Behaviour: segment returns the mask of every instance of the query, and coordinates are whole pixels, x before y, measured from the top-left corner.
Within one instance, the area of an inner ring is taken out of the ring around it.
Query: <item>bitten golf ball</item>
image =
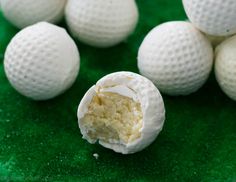
[[[234,0],[183,0],[183,4],[187,15],[190,21],[198,28],[202,31],[208,34],[218,36],[232,35],[232,34],[236,33],[236,1]]]
[[[67,1],[68,0],[1,0],[1,5],[4,16],[14,25],[19,28],[23,28],[27,26],[32,25],[36,23],[41,21],[45,21],[53,23],[57,23],[63,17],[64,11],[64,7]]]
[[[63,28],[45,22],[41,22],[20,31],[11,41],[7,48],[5,55],[4,66],[7,77],[13,87],[24,96],[37,100],[44,100],[52,98],[62,93],[72,85],[78,75],[80,60],[78,50],[74,42]]]
[[[213,49],[208,39],[199,32],[191,23],[179,21],[175,21],[173,22],[168,22],[155,27],[145,38],[139,49],[138,56],[138,66],[141,74],[152,80],[161,92],[170,95],[187,95],[198,90],[206,81],[212,68],[213,60]]]
[[[117,72],[108,75],[99,80],[96,85],[91,87],[84,96],[78,108],[78,114],[79,126],[84,139],[93,144],[97,141],[103,146],[123,154],[128,154],[140,151],[153,142],[163,127],[165,116],[164,104],[161,96],[158,90],[150,80],[137,74],[129,72]]]
[[[236,36],[234,36],[221,43],[216,49],[216,53],[215,72],[216,78],[222,90],[232,99],[236,101],[236,54]]]
[[[72,34],[76,37],[81,41],[92,46],[101,47],[107,47],[115,45],[125,40],[134,30],[136,26],[138,19],[138,11],[137,6],[134,0],[68,0],[65,13],[67,23]]]

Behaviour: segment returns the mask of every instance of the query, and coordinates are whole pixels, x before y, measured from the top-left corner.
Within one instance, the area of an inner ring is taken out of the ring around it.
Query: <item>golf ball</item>
[[[44,100],[52,98],[62,93],[72,85],[76,78],[79,70],[80,59],[78,50],[74,42],[63,28],[45,22],[41,22],[31,26],[30,26],[22,30],[12,39],[5,52],[4,65],[6,75],[11,84],[18,92],[27,97],[37,100]]]
[[[116,152],[124,154],[131,154],[140,151],[153,142],[162,129],[165,118],[165,110],[163,100],[158,90],[150,80],[140,75],[130,72],[117,72],[108,75],[99,80],[96,84],[89,89],[83,98],[78,109],[78,116],[79,126],[84,139],[93,144],[97,141],[103,146],[113,150]]]
[[[161,92],[170,95],[187,95],[198,90],[206,81],[212,69],[213,61],[213,49],[208,39],[194,27],[191,23],[179,21],[175,21],[173,22],[167,22],[156,27],[146,36],[139,49],[138,56],[138,67],[141,74],[152,80]]]
[[[68,0],[1,0],[1,3],[2,11],[5,17],[14,25],[19,28],[23,28],[27,26],[32,25],[38,22],[43,21],[54,23],[58,22],[63,17],[64,11],[64,7],[67,1]]]
[[[232,35],[232,34],[236,33],[236,1],[234,0],[226,0],[228,1],[222,0],[183,0],[183,4],[187,15],[190,21],[198,28],[202,31],[208,34],[218,36]]]
[[[113,46],[125,40],[134,30],[136,26],[138,19],[138,11],[137,6],[134,0],[68,0],[65,12],[66,20],[70,30],[73,35],[81,41],[92,46],[101,47],[108,47]]]
[[[236,49],[236,36],[234,36],[221,43],[216,49],[216,55],[215,68],[215,72],[216,78],[222,90],[232,99],[236,101],[236,53],[235,55]]]

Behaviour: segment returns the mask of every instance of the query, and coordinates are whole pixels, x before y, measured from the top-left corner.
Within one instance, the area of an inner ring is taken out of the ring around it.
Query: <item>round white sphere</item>
[[[216,52],[215,71],[215,75],[218,82],[222,90],[232,99],[236,101],[236,54],[236,36],[233,36],[222,43],[216,48]]]
[[[125,40],[134,30],[136,26],[138,19],[138,11],[137,6],[134,0],[68,0],[65,12],[66,20],[70,30],[73,35],[81,41],[89,45],[97,47],[108,47],[113,46]]]
[[[80,62],[79,53],[75,43],[65,30],[65,29],[59,27],[45,22],[41,22],[32,26],[30,26],[22,30],[12,39],[5,52],[4,65],[6,75],[11,84],[18,92],[27,97],[37,100],[44,100],[52,98],[62,93],[72,85],[78,74]]]
[[[152,82],[143,76],[130,72],[117,72],[105,76],[99,80],[96,84],[89,89],[81,101],[78,110],[78,119],[80,130],[84,139],[93,144],[97,142],[103,146],[123,154],[131,154],[142,150],[151,144],[156,138],[163,128],[165,117],[165,109],[162,97],[158,90]]]
[[[236,33],[236,1],[234,0],[183,0],[183,4],[187,15],[190,21],[198,28],[202,31],[208,34],[218,36],[222,36],[231,35],[235,33]]]
[[[206,81],[212,69],[213,61],[213,49],[208,39],[194,27],[191,23],[179,21],[175,21],[173,22],[167,22],[156,27],[146,36],[139,49],[138,56],[138,66],[140,73],[153,81],[161,92],[170,95],[187,95],[198,90]]]
[[[67,1],[68,0],[1,0],[1,5],[2,11],[5,17],[14,25],[19,28],[23,28],[27,26],[32,25],[38,22],[45,21],[52,23],[56,23],[61,20],[64,14],[64,8]]]

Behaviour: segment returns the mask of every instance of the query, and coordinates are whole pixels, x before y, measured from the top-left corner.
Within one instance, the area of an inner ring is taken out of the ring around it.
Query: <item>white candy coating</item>
[[[191,23],[179,21],[175,21],[173,22],[168,22],[155,27],[145,38],[139,49],[138,58],[138,66],[141,74],[152,80],[161,92],[170,95],[187,95],[196,91],[206,82],[212,68],[213,62],[213,49],[208,39],[199,32]]]
[[[236,33],[236,1],[234,0],[183,0],[183,4],[187,15],[190,21],[198,28],[202,31],[208,34],[218,36],[232,35],[232,34]]]
[[[102,146],[123,154],[128,154],[137,152],[142,150],[153,142],[162,129],[164,123],[165,117],[165,110],[163,100],[158,90],[151,81],[146,78],[134,73],[130,72],[117,72],[108,75],[99,80],[96,85],[91,87],[87,92],[83,98],[78,108],[78,116],[79,126],[84,139],[91,143],[94,143],[98,140],[91,139],[88,135],[88,130],[81,125],[81,120],[88,111],[88,107],[93,97],[98,91],[98,89],[103,89],[102,91],[117,93],[124,96],[129,97],[141,104],[141,110],[143,115],[141,133],[141,137],[130,143],[125,144],[123,143],[116,143],[112,141],[108,142],[98,141]]]
[[[92,46],[101,47],[106,47],[113,46],[125,40],[134,30],[136,26],[138,19],[138,11],[137,6],[134,0],[72,0],[68,0],[65,13],[66,18],[69,28],[73,35],[81,41]]]
[[[32,26],[30,26],[20,31],[11,41],[6,50],[4,64],[6,75],[12,86],[19,92],[25,96],[37,100],[44,100],[52,98],[62,93],[72,85],[78,75],[80,60],[78,50],[74,42],[63,28],[45,22],[41,22]]]
[[[14,25],[19,28],[23,28],[27,26],[32,25],[36,23],[41,21],[45,21],[53,23],[58,23],[56,22],[60,21],[64,14],[64,7],[67,1],[68,0],[1,0],[1,5],[4,16]]]
[[[234,36],[226,40],[217,47],[216,52],[215,71],[216,78],[221,88],[225,93],[227,95],[232,99],[236,101],[236,36]]]

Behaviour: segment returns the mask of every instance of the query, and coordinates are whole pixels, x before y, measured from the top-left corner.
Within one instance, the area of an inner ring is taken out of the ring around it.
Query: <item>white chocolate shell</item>
[[[4,67],[7,78],[13,87],[20,93],[25,96],[34,100],[45,100],[53,98],[65,92],[75,81],[79,72],[80,64],[80,57],[78,49],[74,41],[64,29],[55,25],[45,22],[41,22],[23,29],[13,37],[6,50],[4,60]]]
[[[129,72],[117,72],[108,75],[99,80],[96,85],[91,87],[87,92],[83,98],[78,108],[78,120],[80,129],[84,139],[91,143],[95,143],[97,141],[103,146],[110,149],[123,154],[128,154],[137,152],[142,150],[152,143],[155,139],[162,129],[164,123],[165,117],[165,110],[163,100],[158,90],[151,81],[144,77],[135,73]],[[134,101],[140,103],[142,115],[142,126],[139,131],[141,135],[140,137],[131,142],[127,142],[127,143],[111,140],[108,142],[92,138],[88,134],[88,128],[84,127],[81,121],[84,117],[88,111],[89,106],[94,96],[99,92],[107,92],[114,93],[130,98]]]
[[[2,0],[0,1],[1,5],[1,9],[6,19],[12,23],[15,26],[21,29],[39,22],[44,21],[52,23],[56,23],[60,21],[62,18],[64,14],[64,8],[67,2],[67,0]]]
[[[117,44],[126,40],[129,35],[132,34],[137,24],[139,16],[138,9],[135,0],[68,0],[65,10],[65,18],[68,26],[71,32],[76,38],[85,43],[92,46],[99,47],[103,48],[113,46]]]
[[[217,46],[215,56],[216,57],[215,64],[215,73],[216,79],[219,85],[225,94],[230,98],[235,101],[236,101],[236,53],[235,55],[236,49],[236,35],[224,41],[219,45]]]
[[[212,69],[213,63],[213,49],[208,39],[197,29],[190,23],[182,21],[171,21],[159,25],[150,31],[143,41],[139,49],[138,56],[138,67],[141,74],[153,81],[153,82],[162,93],[173,96],[188,95],[197,91],[204,85],[208,78]]]

